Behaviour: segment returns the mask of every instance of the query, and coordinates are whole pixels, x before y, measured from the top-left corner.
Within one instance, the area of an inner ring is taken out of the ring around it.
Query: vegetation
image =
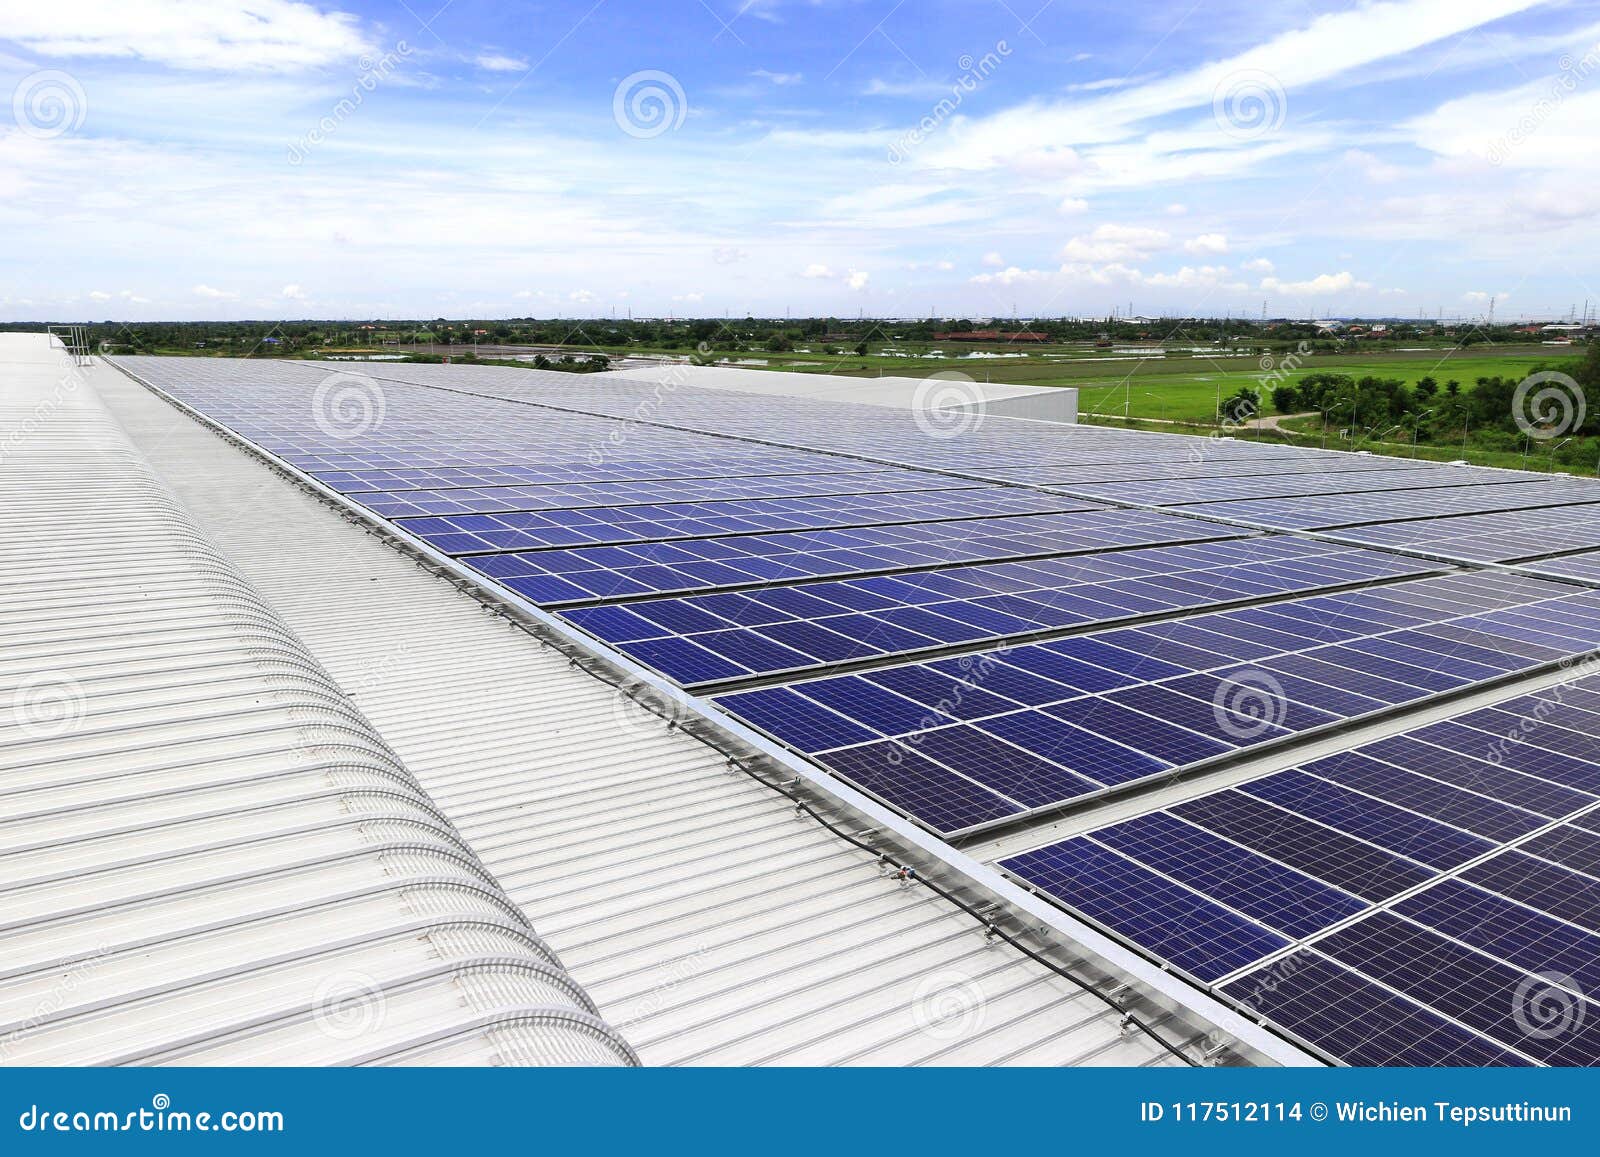
[[[1273,407],[1281,414],[1304,414],[1305,420],[1289,427],[1325,438],[1333,431],[1341,441],[1411,442],[1414,447],[1431,446],[1459,448],[1463,457],[1475,450],[1513,454],[1548,465],[1591,472],[1600,458],[1600,411],[1588,407],[1587,399],[1600,399],[1600,343],[1592,343],[1579,361],[1530,367],[1527,373],[1478,375],[1469,386],[1453,376],[1442,383],[1430,373],[1410,384],[1403,379],[1319,372],[1307,375],[1273,390]],[[1529,374],[1543,369],[1565,374],[1576,387],[1576,392],[1560,379],[1547,383],[1548,391],[1518,389]]]
[[[925,376],[958,368],[980,382],[1077,387],[1083,421],[1202,433],[1220,428],[1248,436],[1410,455],[1591,471],[1600,454],[1600,342],[1555,349],[1535,327],[1394,321],[1337,328],[1301,320],[1062,318],[1014,322],[986,319],[746,319],[466,319],[263,322],[89,323],[91,346],[107,352],[267,358],[382,358],[403,361],[452,361],[590,372],[645,360],[676,360],[852,376]],[[1518,384],[1538,368],[1570,372],[1597,405],[1577,428],[1517,424],[1511,406]],[[37,329],[42,323],[15,323],[0,329]]]

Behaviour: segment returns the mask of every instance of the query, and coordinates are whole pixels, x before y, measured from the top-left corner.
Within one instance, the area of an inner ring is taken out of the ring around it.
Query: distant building
[[[1011,332],[995,330],[975,330],[963,332],[941,332],[933,334],[933,340],[939,341],[996,342],[1016,343],[1021,342],[1047,342],[1051,339],[1046,335],[1029,331]]]

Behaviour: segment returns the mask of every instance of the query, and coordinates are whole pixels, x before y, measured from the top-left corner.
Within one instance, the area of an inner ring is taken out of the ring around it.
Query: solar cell
[[[686,687],[757,686],[717,698],[722,709],[943,836],[961,838],[1276,743],[1578,656],[1600,645],[1600,595],[1517,573],[1457,572],[1403,552],[1599,581],[1600,491],[1593,483],[1220,440],[1200,455],[1180,436],[996,421],[969,439],[926,439],[909,413],[797,402],[774,431],[769,402],[686,391],[665,409],[625,381],[443,366],[384,367],[385,420],[352,436],[318,421],[309,400],[327,367],[291,364],[211,366],[175,359],[137,364],[185,401],[415,537]],[[1002,861],[1015,877],[1331,1056],[1363,1063],[1589,1063],[1600,1059],[1600,1019],[1555,1043],[1519,1035],[1511,1003],[1530,976],[1551,967],[1573,978],[1573,998],[1600,979],[1600,812],[1600,686],[1517,697],[1337,755],[1198,795]],[[1193,513],[1262,529],[1330,527],[1337,542],[1259,533],[1190,517]],[[1174,511],[1105,509],[1107,500]]]
[[[1204,981],[1217,980],[1285,946],[1290,942],[1231,910],[1165,878],[1090,840],[1077,839],[1007,859],[1004,866],[1016,877],[1053,896],[1077,898],[1074,906],[1083,916],[1139,944],[1146,945],[1177,968]]]
[[[1274,962],[1223,987],[1222,992],[1236,1000],[1255,1016],[1269,1020],[1326,1054],[1350,1064],[1369,1066],[1528,1066],[1530,1061],[1326,958],[1302,950],[1282,961]]]

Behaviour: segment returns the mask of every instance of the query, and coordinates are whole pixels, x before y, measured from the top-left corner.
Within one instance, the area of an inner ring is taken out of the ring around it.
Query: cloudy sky
[[[1447,316],[1564,314],[1600,297],[1600,2],[1401,0],[1357,4],[1028,0],[428,0],[0,0],[0,142],[0,319],[737,314],[1008,315],[1143,313]]]

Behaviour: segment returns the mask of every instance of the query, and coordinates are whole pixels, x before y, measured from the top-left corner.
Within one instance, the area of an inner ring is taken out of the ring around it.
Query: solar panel
[[[1593,678],[1506,700],[1335,755],[1184,800],[1000,862],[1013,875],[1330,1057],[1356,1064],[1600,1064],[1600,1040],[1589,996],[1600,982],[1600,804],[1600,713],[1584,705],[1600,684]],[[1587,739],[1589,759],[1565,756],[1560,781],[1515,768],[1504,756],[1542,752],[1531,738],[1550,726]],[[1204,950],[1183,940],[1188,921],[1215,908],[1228,914],[1225,936],[1204,935]],[[1134,909],[1124,908],[1125,879],[1145,872],[1164,882]],[[1523,722],[1515,735],[1478,730],[1489,710]],[[1563,1017],[1559,1031],[1550,1031],[1551,1008]],[[1114,872],[1103,867],[1112,852],[1119,858]],[[1476,750],[1460,740],[1476,730]]]
[[[954,566],[914,575],[811,583],[795,590],[807,596],[807,604],[782,610],[754,597],[723,595],[665,598],[563,612],[569,621],[628,654],[637,656],[642,642],[668,636],[684,637],[723,655],[738,649],[743,678],[801,671],[840,659],[811,654],[791,638],[782,652],[761,649],[784,631],[773,628],[800,619],[849,637],[855,644],[846,657],[860,659],[909,654],[962,642],[997,641],[1260,598],[1424,573],[1429,565],[1371,552],[1347,550],[1313,542],[1255,538],[1234,542],[1130,550],[1028,561]],[[661,673],[692,686],[678,670],[664,669]],[[1135,585],[1140,593],[1132,606],[1126,600]]]
[[[1241,664],[1226,656],[1173,642],[1136,626],[971,655],[965,671],[943,659],[927,665],[985,693],[988,715],[890,714],[839,691],[848,675],[796,681],[758,691],[726,693],[714,700],[725,710],[808,757],[850,746],[871,746],[888,758],[945,732],[986,734],[1072,774],[1074,790],[1048,802],[1007,797],[1032,812],[1202,766],[1261,744],[1379,714],[1436,696],[1442,674],[1459,690],[1476,686],[1474,677],[1448,671],[1455,634],[1496,637],[1503,648],[1521,643],[1526,654],[1503,657],[1504,670],[1531,670],[1600,647],[1600,596],[1530,579],[1476,574],[1406,581],[1348,594],[1315,596],[1274,604],[1273,616],[1295,631],[1269,629],[1285,648]],[[1415,779],[1418,793],[1405,806],[1446,811],[1461,825],[1499,839],[1518,823],[1537,823],[1537,813],[1515,804],[1474,803],[1473,826],[1464,824],[1466,802],[1445,781],[1468,757],[1425,743],[1415,748],[1395,739],[1378,752],[1395,790]],[[770,712],[780,708],[804,717],[818,702],[872,734],[838,744],[772,726]],[[1225,635],[1259,625],[1254,611],[1196,614],[1185,623]],[[1563,788],[1506,779],[1503,791],[1521,783],[1518,799],[1550,810],[1568,800]],[[1360,787],[1364,766],[1352,757],[1327,766],[1325,777]],[[987,760],[951,758],[949,769],[990,787]],[[1379,641],[1407,645],[1411,652],[1404,658],[1354,646]],[[1545,645],[1544,623],[1562,621],[1565,649]],[[1431,651],[1440,661],[1431,669],[1405,660]],[[1020,695],[1007,694],[1005,678],[1025,676]],[[1518,771],[1482,769],[1483,777],[1516,777]],[[1532,617],[1519,614],[1522,607],[1540,608]],[[1486,608],[1461,614],[1462,605]],[[1353,668],[1341,662],[1353,650]]]
[[[929,438],[910,412],[786,399],[780,424],[768,398],[592,376],[485,367],[394,365],[335,371],[313,363],[129,358],[130,369],[393,526],[645,667],[714,700],[718,709],[939,836],[977,847],[999,830],[1013,849],[1062,811],[1114,793],[1125,798],[1114,823],[1085,814],[1076,835],[1000,859],[1005,872],[1312,1050],[1349,1063],[1547,1064],[1600,1062],[1600,1025],[1587,997],[1600,977],[1600,682],[1526,693],[1420,724],[1413,713],[1498,682],[1551,670],[1600,646],[1600,591],[1600,530],[1600,488],[1588,481],[1302,449],[1288,445],[992,419],[955,438]],[[1515,1002],[1542,984],[1588,1028],[1550,1041],[1518,1024]],[[1308,736],[1384,719],[1394,735],[1313,760],[1296,746]],[[1237,783],[1160,791],[1178,776],[1227,767]],[[1271,751],[1281,772],[1250,775],[1235,761]],[[356,396],[332,405],[323,395],[336,377]]]

